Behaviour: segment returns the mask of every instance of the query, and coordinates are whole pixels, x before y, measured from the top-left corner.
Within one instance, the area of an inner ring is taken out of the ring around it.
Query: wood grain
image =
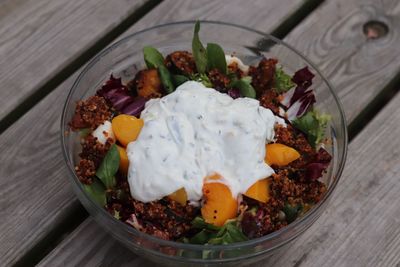
[[[348,120],[352,121],[379,93],[400,71],[400,45],[398,45],[400,38],[400,2],[396,0],[336,0],[327,1],[287,36],[285,40],[303,53],[322,70],[322,72],[332,83],[343,104]],[[363,32],[363,25],[372,20],[380,21],[388,25],[389,31],[387,35],[378,39],[367,39]]]
[[[114,1],[100,0],[77,0],[73,1],[55,0],[40,0],[18,1],[5,1],[0,4],[0,81],[1,86],[0,95],[0,120],[58,73],[66,66],[77,58],[100,38],[126,18],[146,2],[146,0],[118,0]]]
[[[13,263],[48,233],[63,221],[67,220],[70,210],[76,203],[76,199],[68,184],[67,170],[64,164],[59,141],[59,123],[62,106],[77,74],[75,74],[45,98],[29,112],[2,134],[0,140],[0,161],[3,165],[0,169],[0,225],[0,252],[1,264],[8,265]],[[167,1],[159,6],[138,25],[133,27],[130,32],[136,31],[153,25],[177,19],[177,13],[185,19],[194,19],[200,16],[201,18],[218,19],[225,18],[230,21],[242,24],[256,25],[258,21],[252,21],[250,15],[243,15],[245,10],[248,14],[258,13],[258,17],[264,30],[270,31],[289,14],[295,11],[302,1],[280,0],[269,0],[266,5],[264,0],[254,1],[250,4],[235,0],[235,8],[221,9],[232,1],[201,1],[199,1]],[[274,11],[273,15],[270,10]]]
[[[57,253],[57,260],[53,257],[47,257],[37,266],[110,266],[158,266],[140,257],[138,257],[125,247],[120,245],[117,241],[109,236],[99,225],[94,222],[92,218],[89,218],[75,231],[69,236],[67,240],[58,246],[57,250],[63,251],[63,253]],[[71,247],[78,245],[77,240],[82,242],[79,250],[72,250]],[[83,237],[78,236],[82,234],[82,230],[85,233]],[[93,245],[84,245],[86,244],[95,244]],[[97,244],[103,244],[100,246]]]
[[[1,88],[0,93],[0,119],[7,110],[21,101],[21,96],[34,90],[66,64],[72,60],[95,41],[142,5],[146,1],[117,0],[112,3],[107,1],[6,1],[1,3],[0,14],[0,77]],[[3,134],[0,141],[1,153],[0,185],[2,189],[0,193],[0,224],[2,228],[0,232],[0,251],[1,265],[10,265],[30,249],[56,225],[66,220],[73,206],[77,207],[77,202],[66,188],[65,171],[59,168],[49,168],[60,162],[61,158],[54,158],[55,154],[61,156],[59,149],[59,121],[61,101],[52,111],[48,108],[40,109],[25,120],[25,130],[17,127]],[[36,133],[32,129],[34,125],[38,127]],[[55,103],[54,99],[48,103]]]
[[[165,23],[186,20],[214,20],[233,23],[249,27],[253,27],[258,30],[265,32],[272,32],[303,5],[303,0],[256,0],[245,3],[240,0],[201,1],[189,0],[190,1],[180,0],[176,1],[170,0],[166,0],[161,4],[152,12],[150,12],[125,33],[127,34],[155,25]]]
[[[343,178],[328,209],[313,227],[287,250],[258,265],[263,266],[328,266],[336,264],[336,266],[393,266],[399,261],[398,232],[397,226],[400,216],[396,203],[397,180],[399,179],[399,145],[393,141],[398,142],[400,116],[393,115],[400,101],[399,97],[364,131],[357,138],[350,146],[349,159]],[[387,21],[388,25],[397,25],[397,20],[394,16],[399,12],[399,4],[395,1],[381,1],[371,6],[371,2],[364,1],[358,5],[359,1],[327,1],[312,14],[289,35],[287,40],[312,59],[330,78],[344,103],[345,110],[351,122],[359,111],[368,105],[369,101],[398,73],[395,56],[398,48],[395,44],[399,38],[399,28],[390,28],[392,32],[383,39],[367,40],[362,36],[362,24],[371,19],[392,18]],[[60,264],[59,260],[74,259],[74,263],[81,265],[99,266],[102,259],[108,262],[107,266],[146,266],[145,260],[141,261],[126,253],[122,258],[118,252],[125,249],[119,243],[110,247],[101,242],[90,242],[91,253],[82,252],[80,245],[88,239],[87,231],[98,226],[94,223],[87,222],[82,225],[58,247],[42,261],[42,267]],[[153,16],[150,12],[144,19],[142,23]],[[98,234],[102,239],[106,233],[99,231]],[[352,47],[353,41],[358,45],[359,49]],[[388,153],[397,144],[395,151]],[[346,46],[350,49],[351,53],[347,51]]]
[[[40,105],[35,108],[36,112],[29,113],[21,120],[4,132],[0,139],[0,161],[2,162],[0,170],[0,218],[0,241],[0,251],[1,265],[8,266],[17,261],[25,252],[29,250],[53,228],[71,215],[71,207],[77,203],[69,187],[67,173],[62,163],[62,157],[59,138],[61,103],[56,104],[58,99],[65,98],[68,90],[67,86],[62,90],[57,90],[58,94],[52,94],[47,101],[54,104],[50,110],[48,105]],[[65,84],[72,85],[73,77]]]

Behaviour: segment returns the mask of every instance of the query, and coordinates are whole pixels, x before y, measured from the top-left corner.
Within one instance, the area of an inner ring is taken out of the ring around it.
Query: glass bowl
[[[165,55],[176,50],[191,50],[191,43],[195,21],[188,21],[157,26],[128,36],[112,45],[101,52],[85,67],[73,85],[66,101],[62,116],[61,127],[61,137],[63,153],[69,172],[69,178],[79,199],[89,212],[101,226],[127,247],[139,255],[162,264],[187,266],[192,265],[197,266],[228,265],[239,266],[258,261],[270,255],[296,238],[314,223],[327,206],[328,201],[340,178],[345,162],[347,147],[347,130],[343,109],[332,87],[312,63],[301,54],[290,46],[270,35],[245,27],[226,23],[205,21],[201,22],[200,37],[203,43],[212,42],[220,44],[226,53],[234,53],[246,63],[251,64],[258,62],[262,56],[269,57],[275,57],[288,73],[292,74],[298,69],[308,66],[311,71],[316,74],[313,85],[316,94],[317,102],[316,107],[321,111],[330,114],[332,118],[328,126],[327,134],[332,140],[332,145],[327,149],[333,157],[332,162],[327,172],[322,179],[326,182],[328,189],[322,200],[303,216],[281,230],[272,233],[257,239],[226,245],[201,245],[187,244],[163,240],[143,233],[115,219],[104,209],[96,204],[85,192],[74,171],[74,167],[77,162],[80,149],[80,139],[78,134],[70,132],[67,124],[72,118],[77,101],[91,96],[112,73],[126,82],[134,78],[136,72],[144,66],[142,48],[146,45],[154,46]]]

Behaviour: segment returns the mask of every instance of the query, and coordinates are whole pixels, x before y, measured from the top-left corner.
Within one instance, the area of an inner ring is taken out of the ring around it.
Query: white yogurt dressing
[[[147,102],[145,109],[141,114],[144,125],[136,141],[129,143],[127,150],[129,162],[128,180],[133,198],[145,202],[157,200],[170,194],[184,186],[190,201],[198,201],[202,196],[202,189],[205,177],[217,173],[223,177],[222,182],[228,186],[235,197],[240,193],[245,193],[249,187],[257,181],[269,176],[274,173],[273,169],[264,162],[265,150],[265,144],[274,140],[274,126],[276,122],[281,122],[270,110],[260,106],[258,100],[247,98],[234,99],[213,89],[204,87],[200,82],[188,81],[181,85],[172,93],[160,99],[153,99]]]

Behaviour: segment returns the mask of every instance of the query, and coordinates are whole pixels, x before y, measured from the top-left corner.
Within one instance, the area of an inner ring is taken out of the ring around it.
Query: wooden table
[[[146,266],[155,266],[130,252],[101,230],[79,203],[70,188],[59,142],[59,124],[62,106],[69,90],[80,69],[100,50],[127,34],[158,24],[167,22],[194,19],[220,20],[249,26],[278,36],[308,56],[332,83],[343,104],[348,120],[350,139],[348,159],[342,178],[327,209],[318,221],[286,250],[254,266],[400,266],[400,97],[397,93],[400,85],[400,0],[257,0],[253,1],[171,0],[160,1],[154,0],[2,0],[0,4],[0,130],[0,266],[7,266]],[[365,27],[378,22],[385,24],[378,29]]]

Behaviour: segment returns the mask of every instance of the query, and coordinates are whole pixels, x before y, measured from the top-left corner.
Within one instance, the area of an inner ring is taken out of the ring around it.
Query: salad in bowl
[[[75,161],[74,172],[87,196],[116,220],[135,230],[159,239],[185,244],[212,246],[233,244],[261,238],[282,230],[305,216],[326,197],[328,186],[325,177],[333,162],[332,148],[334,141],[326,130],[332,116],[316,108],[317,99],[313,87],[314,73],[306,64],[291,74],[277,57],[260,56],[249,64],[234,51],[226,52],[221,45],[211,42],[204,44],[200,39],[200,23],[196,22],[194,29],[190,50],[176,50],[164,55],[154,46],[142,46],[144,67],[136,70],[132,79],[127,80],[113,73],[90,95],[75,102],[74,110],[67,123],[68,131],[73,132],[80,141],[79,154]]]

